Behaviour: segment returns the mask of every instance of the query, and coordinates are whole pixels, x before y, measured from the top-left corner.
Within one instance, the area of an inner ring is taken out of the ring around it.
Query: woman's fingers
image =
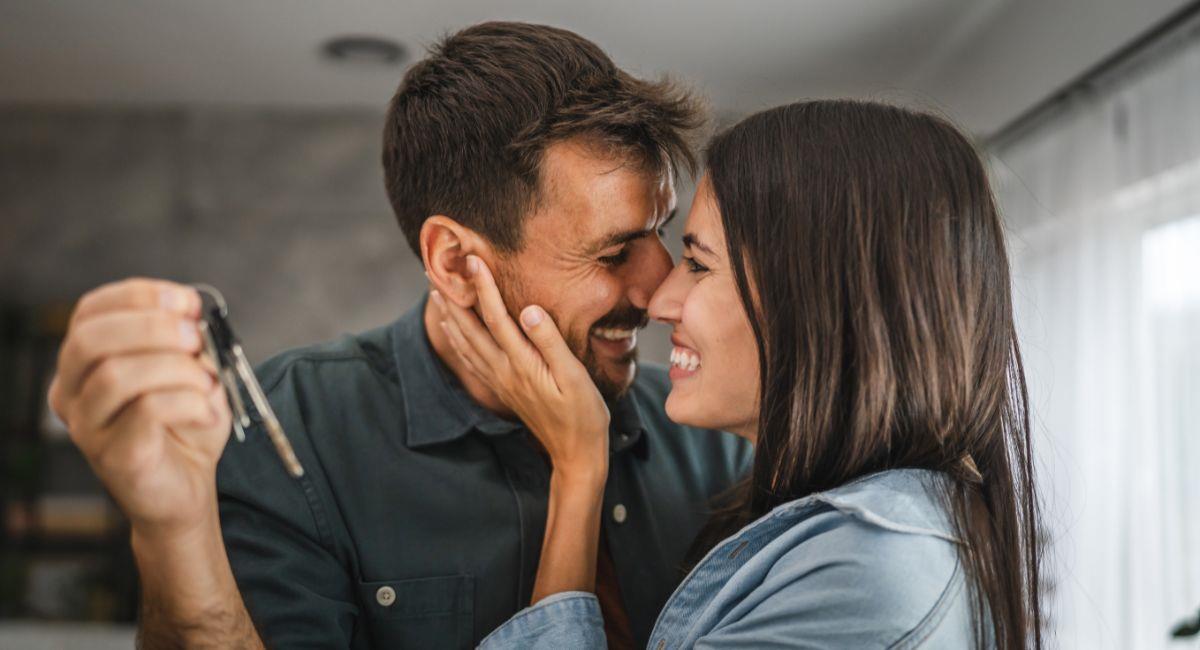
[[[439,292],[433,291],[429,297],[442,312],[443,319],[456,327],[459,335],[457,342],[461,348],[460,355],[470,354],[477,370],[493,374],[500,369],[509,365],[506,355],[497,345],[490,333],[479,320],[473,312],[445,299]]]
[[[471,280],[475,288],[482,318],[487,328],[497,343],[508,355],[510,359],[522,363],[533,363],[531,347],[509,314],[489,269],[482,259],[471,254],[466,261]]]
[[[458,357],[471,373],[490,383],[492,379],[491,375],[482,371],[483,364],[462,334],[461,330],[454,320],[448,318],[440,321],[440,323],[450,342],[452,348]]]
[[[522,326],[529,339],[534,345],[549,368],[557,383],[561,386],[563,382],[583,378],[590,381],[586,369],[569,348],[553,320],[545,310],[536,305],[530,305],[523,309],[520,316]]]
[[[538,383],[549,383],[560,389],[564,384],[584,380],[591,382],[586,370],[571,351],[551,318],[540,306],[532,305],[521,312],[522,325],[518,326],[509,315],[488,267],[477,256],[469,256],[468,265],[484,323],[472,311],[447,300],[434,290],[430,297],[446,317],[447,334],[460,357],[475,368],[475,373],[493,385],[510,369],[515,369],[523,376],[537,378]]]

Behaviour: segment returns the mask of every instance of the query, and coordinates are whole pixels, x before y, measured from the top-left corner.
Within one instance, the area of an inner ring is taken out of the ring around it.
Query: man
[[[285,647],[469,647],[529,602],[544,530],[550,469],[533,438],[498,399],[461,367],[425,300],[392,325],[335,342],[288,352],[264,364],[258,375],[306,471],[301,479],[290,478],[256,421],[245,444],[227,445],[231,421],[224,395],[199,354],[198,297],[190,288],[151,280],[132,280],[97,289],[83,298],[74,313],[51,392],[51,403],[128,518],[143,588],[141,635],[144,646]],[[568,31],[526,24],[487,23],[452,34],[407,73],[386,115],[383,161],[388,195],[408,242],[423,261],[431,287],[465,307],[475,303],[464,260],[474,254],[493,268],[512,312],[534,302],[546,308],[611,405],[611,455],[596,586],[613,646],[645,645],[656,614],[680,577],[682,558],[706,516],[706,503],[745,470],[750,451],[729,435],[673,425],[662,411],[669,384],[661,368],[637,368],[635,331],[645,324],[648,300],[672,264],[658,233],[674,213],[673,169],[692,163],[684,137],[700,121],[692,100],[668,84],[639,81],[617,68],[597,46]]]

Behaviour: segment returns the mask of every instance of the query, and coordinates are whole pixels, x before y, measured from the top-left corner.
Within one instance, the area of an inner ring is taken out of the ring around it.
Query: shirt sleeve
[[[299,480],[287,474],[262,430],[250,429],[245,443],[230,441],[218,467],[218,494],[221,526],[227,554],[243,600],[265,645],[272,648],[348,648],[360,613],[354,595],[354,584],[335,555],[310,500],[315,498],[311,471]],[[292,437],[303,463],[306,459],[300,441]],[[315,469],[311,460],[305,470]]]
[[[562,592],[543,599],[536,604],[518,612],[485,638],[479,645],[480,650],[526,649],[535,650],[562,650],[566,648],[582,650],[606,650],[607,644],[599,602],[594,594],[585,592]]]

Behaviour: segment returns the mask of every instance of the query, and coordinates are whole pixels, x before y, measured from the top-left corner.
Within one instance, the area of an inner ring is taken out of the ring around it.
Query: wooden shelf
[[[0,304],[0,455],[6,460],[0,468],[0,567],[0,618],[38,618],[47,616],[67,620],[132,622],[136,613],[138,585],[129,543],[128,524],[115,509],[87,463],[67,437],[42,430],[53,421],[48,417],[45,391],[57,361],[57,351],[68,324],[73,304],[60,303],[35,306]],[[58,597],[58,582],[67,579],[71,587]]]

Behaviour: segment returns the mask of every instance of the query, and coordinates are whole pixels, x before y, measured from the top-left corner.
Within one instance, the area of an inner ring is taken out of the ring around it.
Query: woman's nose
[[[671,271],[655,291],[649,302],[648,315],[655,320],[665,323],[671,324],[679,321],[683,299],[686,294],[686,289],[681,281],[681,273],[682,265],[678,265]]]

